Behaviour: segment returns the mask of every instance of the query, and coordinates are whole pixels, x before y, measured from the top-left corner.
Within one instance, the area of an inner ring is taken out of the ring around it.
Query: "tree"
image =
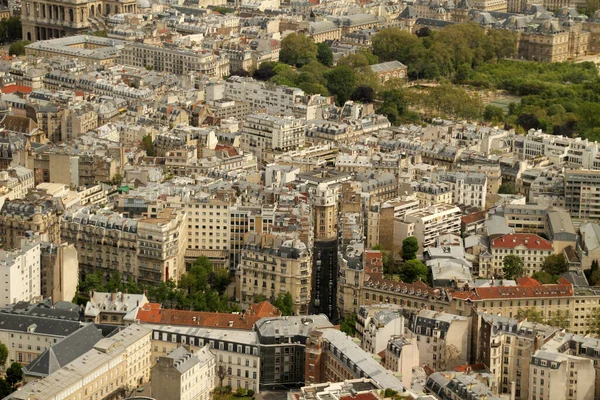
[[[403,239],[402,246],[402,259],[406,261],[416,259],[416,255],[419,249],[419,244],[417,239],[413,236]]]
[[[17,362],[13,362],[6,372],[6,382],[14,389],[17,384],[23,379],[23,375],[22,366],[21,364]]]
[[[553,284],[557,282],[558,278],[558,276],[549,274],[548,272],[544,271],[537,271],[531,276],[538,281],[543,284]]]
[[[12,393],[13,391],[12,387],[10,386],[4,378],[0,378],[0,398],[2,398],[6,397]]]
[[[279,58],[281,62],[298,67],[302,66],[317,58],[317,46],[311,38],[304,35],[303,34],[291,33],[284,38],[281,42],[281,48]]]
[[[492,122],[496,122],[496,123],[504,121],[504,114],[503,110],[499,107],[491,105],[487,105],[484,110],[483,117],[485,121]]]
[[[544,318],[543,313],[533,308],[525,309],[523,309],[519,308],[516,315],[516,319],[519,320],[527,319],[529,322],[536,323],[540,323],[540,324],[544,323]]]
[[[355,79],[355,75],[353,69],[347,65],[339,65],[325,74],[325,78],[327,81],[327,88],[331,94],[333,94],[336,98],[336,103],[341,106],[349,99],[354,89]]]
[[[559,310],[554,313],[553,313],[551,317],[546,320],[546,324],[553,326],[559,327],[563,329],[566,329],[570,327],[570,315],[568,311],[563,311]]]
[[[293,300],[292,295],[288,292],[284,293],[279,293],[277,297],[273,303],[274,306],[280,310],[282,315],[287,316],[293,315]]]
[[[506,255],[503,260],[503,271],[505,279],[515,279],[520,278],[524,276],[524,263],[521,257],[514,255]]]
[[[516,190],[514,186],[510,183],[502,183],[499,188],[498,193],[499,194],[516,194]]]
[[[404,114],[407,107],[407,101],[403,90],[399,89],[389,89],[391,90],[386,90],[381,93],[381,102],[377,112],[386,116],[390,122],[395,125],[401,123],[401,118]]]
[[[111,185],[120,186],[123,180],[123,177],[121,176],[122,175],[118,173],[114,175],[111,181],[110,180]]]
[[[542,265],[542,270],[546,272],[551,275],[560,275],[563,273],[568,271],[568,263],[564,254],[554,254],[547,257]]]
[[[418,280],[424,281],[426,282],[428,278],[428,270],[427,266],[423,264],[420,260],[412,259],[404,263],[400,270],[400,276],[403,282],[412,283]]]
[[[4,42],[4,40],[12,41],[16,40],[20,40],[22,37],[22,26],[21,21],[19,16],[10,16],[12,17],[2,19],[0,22],[0,42]]]
[[[5,364],[8,358],[9,353],[8,350],[7,346],[4,343],[0,342],[0,367],[4,367]]]
[[[103,37],[107,37],[107,30],[97,30],[92,33],[92,36]]]
[[[340,323],[340,330],[350,336],[354,336],[356,332],[356,327],[357,317],[355,313],[350,313],[352,314],[347,314],[344,319]]]
[[[254,71],[253,78],[259,80],[263,81],[267,81],[276,75],[274,68],[279,63],[272,61],[268,61],[260,64],[260,66]]]
[[[466,360],[461,359],[460,351],[455,345],[451,344],[447,344],[442,347],[440,356],[439,365],[439,370],[444,371],[453,369],[459,365],[463,364]]]
[[[333,53],[329,46],[325,43],[318,43],[317,46],[317,55],[316,57],[319,62],[324,65],[330,67],[333,65]]]
[[[593,260],[591,264],[591,268],[587,270],[585,270],[585,275],[588,281],[588,282],[591,286],[595,286],[599,281],[600,283],[600,270],[598,260]]]
[[[150,157],[154,157],[156,154],[153,142],[152,137],[149,133],[148,135],[144,136],[142,140],[142,148],[146,153],[146,155]]]
[[[9,55],[14,56],[20,56],[25,55],[25,47],[31,43],[32,42],[30,42],[26,40],[22,40],[22,41],[15,42],[10,45],[9,50]]]
[[[390,28],[381,30],[372,36],[373,54],[379,57],[380,62],[396,60],[401,62],[408,66],[410,70],[413,65],[423,57],[425,50],[421,42],[417,36],[410,33],[399,28]]]
[[[267,297],[261,294],[258,294],[254,296],[253,303],[258,303],[269,300],[267,298]]]
[[[360,85],[352,93],[351,100],[358,101],[362,103],[373,103],[375,96],[375,91],[372,87]]]
[[[231,367],[226,367],[224,364],[220,363],[218,367],[216,372],[219,382],[219,386],[222,392],[223,388],[223,382],[226,377],[231,374]]]

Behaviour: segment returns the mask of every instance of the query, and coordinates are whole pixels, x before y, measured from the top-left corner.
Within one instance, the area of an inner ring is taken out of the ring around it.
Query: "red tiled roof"
[[[484,364],[470,364],[472,365],[464,364],[466,365],[461,365],[454,368],[454,371],[459,372],[475,371],[476,372],[481,371],[485,371],[486,369]]]
[[[185,325],[190,326],[213,327],[250,330],[258,320],[265,317],[276,316],[280,316],[280,311],[269,303],[265,301],[260,303],[252,305],[246,312],[238,314],[209,312],[203,312],[169,309],[162,309],[160,304],[156,303],[148,303],[138,310],[137,318],[140,322],[173,325]]]
[[[520,286],[528,286],[532,287],[537,286],[541,286],[541,283],[535,279],[531,277],[523,277],[518,279],[517,280],[517,284]]]
[[[19,85],[8,85],[1,88],[2,93],[7,94],[15,93],[16,92],[28,94],[31,93],[32,89],[33,88],[25,86]]]
[[[520,245],[521,245],[530,250],[553,250],[553,246],[551,242],[535,234],[521,233],[510,234],[504,235],[492,241],[491,246],[493,248],[513,249]]]
[[[225,151],[231,157],[236,156],[238,155],[237,151],[233,147],[225,145],[216,145],[215,150],[216,151]]]
[[[551,297],[569,297],[573,296],[573,288],[570,283],[560,280],[558,284],[538,285],[534,285],[531,281],[527,280],[525,285],[511,286],[503,286],[481,287],[463,291],[455,291],[451,292],[452,298],[473,301],[482,301],[498,299],[509,299]]]
[[[467,225],[476,222],[480,221],[485,220],[486,216],[486,212],[484,211],[479,211],[481,212],[476,212],[468,215],[462,216],[461,219],[462,223],[466,224]]]

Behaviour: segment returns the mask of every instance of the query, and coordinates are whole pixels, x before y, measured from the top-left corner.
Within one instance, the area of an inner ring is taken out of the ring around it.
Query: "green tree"
[[[546,320],[547,325],[555,326],[564,329],[570,328],[570,315],[568,311],[563,311],[559,310],[554,312],[551,317]]]
[[[142,138],[142,148],[146,153],[146,155],[150,157],[154,157],[156,154],[153,143],[152,136],[148,134]]]
[[[521,257],[514,255],[506,255],[503,260],[503,271],[505,279],[515,279],[520,278],[524,276],[524,263]]]
[[[324,65],[330,67],[333,65],[333,53],[332,51],[326,43],[318,43],[317,46],[317,55],[316,57],[319,62]]]
[[[351,96],[351,100],[357,101],[363,103],[372,103],[375,98],[375,91],[372,87],[360,85],[353,92]]]
[[[525,309],[523,309],[519,308],[516,315],[516,319],[518,320],[522,320],[526,318],[529,322],[535,323],[539,323],[541,324],[545,322],[543,313],[533,308]]]
[[[485,121],[492,122],[496,122],[496,123],[505,121],[504,120],[504,113],[502,109],[502,108],[495,106],[491,105],[487,105],[484,110],[483,117]]]
[[[563,273],[568,271],[568,263],[564,254],[554,254],[545,258],[544,262],[542,265],[542,270],[546,272],[551,275],[560,275]]]
[[[411,67],[424,57],[425,51],[422,43],[417,36],[399,28],[389,28],[381,30],[372,36],[373,54],[379,57],[380,62],[386,61],[397,60],[407,65],[411,70]]]
[[[284,293],[279,293],[277,297],[273,303],[273,305],[281,311],[282,315],[287,316],[293,315],[293,300],[292,295],[288,292]]]
[[[9,354],[7,346],[4,343],[0,342],[0,367],[3,367],[6,363]]]
[[[12,393],[13,391],[12,387],[10,386],[4,378],[0,378],[0,398],[2,398],[6,397]]]
[[[427,266],[423,264],[420,260],[414,259],[405,262],[402,266],[400,270],[400,276],[403,282],[412,283],[418,280],[422,281],[427,282],[428,276],[428,270]]]
[[[109,35],[107,35],[107,30],[97,30],[92,33],[92,36],[103,37],[105,38]]]
[[[279,58],[281,62],[294,66],[300,67],[317,58],[317,46],[311,38],[304,35],[303,34],[291,33],[284,38],[281,42],[281,46]]]
[[[336,102],[338,105],[342,105],[349,100],[351,95],[354,90],[355,80],[355,75],[353,69],[347,65],[339,65],[324,75],[327,81],[327,88],[331,94],[336,97]]]
[[[532,277],[540,282],[540,283],[545,284],[553,284],[557,282],[558,278],[558,276],[549,274],[548,272],[544,271],[536,271],[532,276]]]
[[[352,314],[347,314],[344,318],[340,323],[340,330],[350,336],[354,336],[356,332],[356,327],[357,317],[355,313],[350,313]]]
[[[593,260],[591,264],[591,268],[584,271],[584,272],[589,284],[593,286],[600,282],[600,271],[599,264],[597,260]]]
[[[21,21],[19,16],[10,16],[12,17],[2,19],[0,22],[0,42],[7,40],[11,41],[20,40],[22,37],[22,26]]]
[[[7,370],[6,373],[6,381],[13,389],[23,378],[23,374],[22,367],[21,363],[13,362]]]
[[[419,249],[419,244],[417,239],[413,236],[403,239],[402,246],[402,259],[406,261],[416,259],[416,256]]]
[[[267,297],[261,294],[258,294],[254,296],[253,302],[255,303],[259,303],[265,301],[269,300],[268,299]]]
[[[22,41],[15,42],[10,45],[9,50],[9,55],[14,56],[21,56],[25,55],[25,47],[30,44],[30,42],[26,40],[20,40]]]
[[[259,80],[264,81],[268,81],[277,74],[274,70],[275,66],[279,63],[272,61],[268,61],[260,64],[258,68],[253,72],[253,78]]]
[[[510,183],[502,183],[499,188],[498,193],[499,194],[516,194],[516,190],[514,186]]]
[[[407,100],[403,90],[399,89],[392,89],[390,90],[386,90],[381,93],[381,102],[377,112],[386,116],[392,124],[396,125],[402,122],[402,117],[405,113],[407,106]]]
[[[112,185],[120,186],[123,180],[123,177],[121,176],[122,175],[118,173],[116,174],[115,174],[110,182],[111,186]]]
[[[85,275],[85,279],[80,284],[80,290],[82,293],[86,293],[90,291],[97,291],[102,292],[106,291],[103,281],[104,280],[101,271],[97,271],[93,273],[89,273]]]
[[[600,336],[600,308],[595,308],[591,310],[593,311],[592,312],[590,324],[590,333],[596,336]]]

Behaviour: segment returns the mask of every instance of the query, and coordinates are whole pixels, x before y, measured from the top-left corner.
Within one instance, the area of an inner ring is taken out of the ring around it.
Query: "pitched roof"
[[[498,299],[540,298],[557,297],[572,297],[574,294],[572,285],[565,279],[561,278],[558,284],[539,285],[531,284],[534,279],[530,278],[525,281],[526,285],[508,286],[498,286],[480,287],[469,290],[462,291],[458,290],[451,292],[452,298],[470,301],[482,301]]]
[[[551,242],[535,234],[523,233],[510,233],[502,236],[492,241],[491,246],[493,248],[513,249],[519,246],[523,246],[529,250],[554,250],[553,246]]]

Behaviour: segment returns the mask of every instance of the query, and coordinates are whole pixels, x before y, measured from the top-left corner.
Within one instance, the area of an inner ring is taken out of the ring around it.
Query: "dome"
[[[151,5],[149,0],[138,0],[137,3],[139,8],[151,8]]]

